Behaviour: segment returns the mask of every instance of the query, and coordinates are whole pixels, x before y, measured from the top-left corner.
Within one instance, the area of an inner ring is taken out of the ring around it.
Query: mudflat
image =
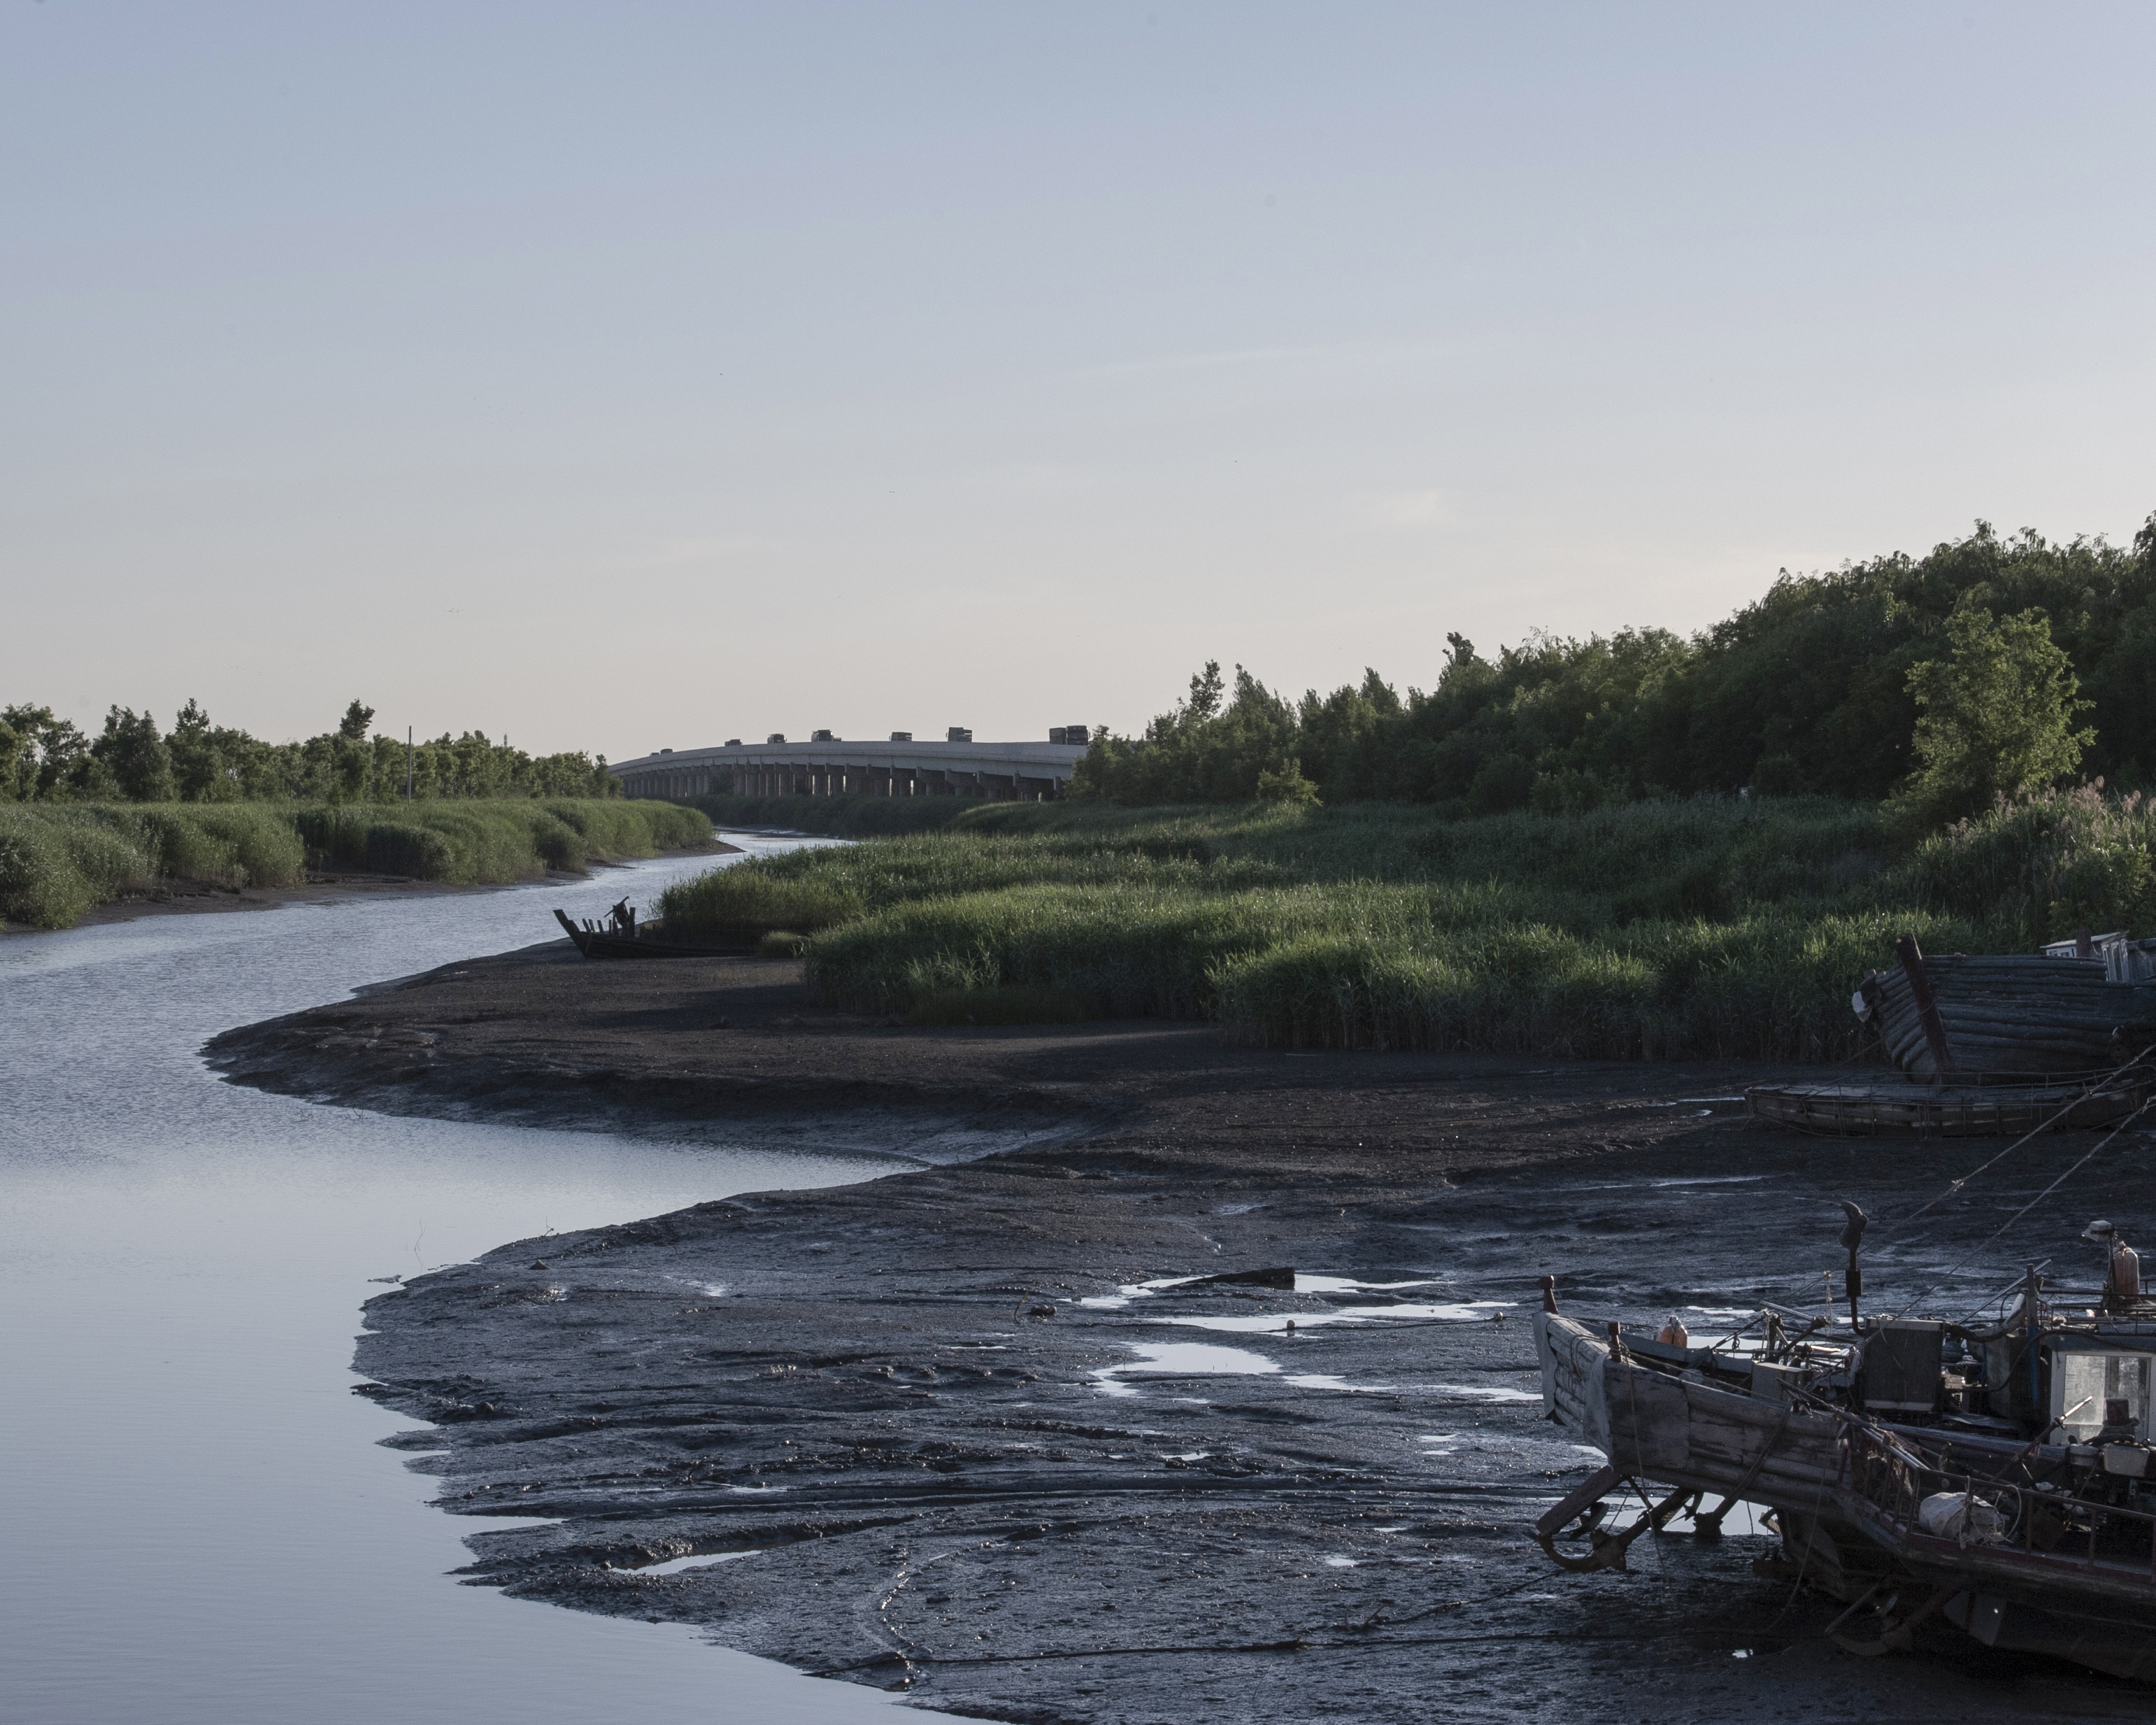
[[[1887,1218],[1923,1202],[1999,1146],[1810,1139],[1752,1125],[1732,1099],[1767,1070],[1233,1048],[1205,1027],[1151,1022],[928,1031],[806,1005],[795,965],[747,960],[587,964],[561,942],[462,964],[216,1039],[210,1057],[234,1081],[369,1108],[875,1147],[912,1160],[888,1177],[832,1191],[760,1193],[588,1233],[519,1242],[372,1300],[356,1361],[367,1393],[427,1424],[393,1441],[443,1481],[442,1507],[485,1520],[469,1579],[579,1609],[699,1624],[721,1641],[971,1716],[1024,1721],[1584,1719],[2143,1717],[2148,1692],[2046,1661],[1992,1653],[1941,1626],[1907,1659],[1854,1660],[1820,1637],[1838,1606],[1753,1570],[1772,1540],[1734,1522],[1718,1542],[1678,1531],[1635,1546],[1631,1573],[1573,1577],[1550,1568],[1524,1528],[1596,1462],[1543,1419],[1527,1317],[1546,1274],[1568,1308],[1636,1321],[1676,1310],[1703,1331],[1761,1297],[1820,1305],[1845,1195]],[[2065,1134],[2035,1145],[2010,1178],[1958,1196],[1872,1263],[1875,1300],[1912,1295],[1968,1252],[1958,1288],[1981,1290],[1998,1223],[2093,1141]],[[2020,1224],[2049,1256],[2098,1208],[2137,1215],[2156,1197],[2156,1152],[2135,1136]]]

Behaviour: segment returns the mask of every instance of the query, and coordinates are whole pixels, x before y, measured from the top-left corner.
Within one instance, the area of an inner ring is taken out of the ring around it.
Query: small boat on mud
[[[1789,1083],[1750,1087],[1744,1094],[1753,1117],[1823,1135],[2007,1136],[2046,1130],[2087,1130],[2109,1125],[2135,1113],[2148,1101],[2155,1074],[2143,1063],[2072,1083],[1965,1084],[1943,1087],[1902,1083],[1867,1084]]]
[[[1697,1347],[1674,1320],[1656,1334],[1563,1314],[1548,1277],[1534,1327],[1547,1416],[1607,1457],[1607,1464],[1537,1522],[1534,1536],[1546,1553],[1568,1571],[1623,1568],[1631,1541],[1683,1516],[1708,1536],[1739,1502],[1765,1509],[1782,1548],[1757,1572],[1810,1584],[1847,1605],[1829,1631],[1851,1652],[1906,1651],[1917,1624],[1936,1615],[1989,1646],[2051,1654],[2118,1676],[2156,1681],[2156,1444],[2151,1444],[2151,1390],[2156,1384],[2156,1302],[2143,1294],[2138,1258],[2107,1222],[2085,1233],[2106,1255],[2102,1295],[2066,1296],[2031,1269],[1994,1322],[1859,1317],[1861,1211],[1850,1205],[1849,1322],[1768,1305],[1733,1334]],[[1638,1516],[1620,1528],[1611,1502],[1635,1495]]]
[[[745,956],[756,951],[754,941],[727,943],[680,942],[666,939],[664,921],[641,922],[625,899],[612,908],[607,924],[601,926],[587,919],[579,925],[557,907],[553,914],[586,959],[652,959],[708,956]]]

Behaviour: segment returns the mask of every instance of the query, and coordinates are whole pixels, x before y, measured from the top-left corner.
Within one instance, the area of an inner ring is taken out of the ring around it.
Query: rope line
[[[1941,1280],[1905,1305],[1895,1315],[1897,1318],[1937,1292],[2030,1212],[2056,1190],[2156,1103],[2154,1096],[2135,1110],[2061,1175],[1943,1274]]]
[[[2145,1061],[2151,1053],[2156,1053],[2156,1044],[2152,1044],[2090,1086],[2087,1091],[1969,1173],[1950,1182],[1939,1194],[1892,1226],[1896,1235],[1907,1229],[1917,1218],[1950,1197],[2061,1120],[2089,1095],[2096,1094]],[[2128,1120],[2137,1117],[2143,1110],[2137,1110]]]

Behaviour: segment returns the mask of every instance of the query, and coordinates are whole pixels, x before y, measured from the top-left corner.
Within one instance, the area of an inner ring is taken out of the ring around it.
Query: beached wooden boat
[[[753,940],[723,942],[678,942],[666,939],[663,921],[641,922],[625,899],[614,906],[607,925],[601,926],[587,919],[580,925],[557,907],[553,914],[586,959],[649,959],[750,955],[756,950]]]
[[[2049,1302],[2035,1269],[2002,1321],[1987,1328],[1902,1319],[1838,1323],[1768,1306],[1735,1335],[1697,1348],[1678,1330],[1654,1334],[1562,1315],[1548,1279],[1534,1330],[1548,1417],[1606,1456],[1608,1463],[1536,1523],[1537,1542],[1564,1569],[1623,1568],[1632,1541],[1684,1519],[1707,1535],[1739,1501],[1768,1510],[1783,1550],[1760,1571],[1805,1582],[1848,1604],[1835,1639],[1860,1654],[1906,1650],[1915,1624],[1936,1614],[1989,1646],[2056,1655],[2118,1676],[2156,1680],[2156,1446],[2151,1444],[2150,1401],[2156,1378],[2156,1303],[2140,1298],[2138,1259],[2100,1223],[2111,1265],[2099,1309]],[[1626,1527],[1609,1505],[1629,1488],[1643,1511]],[[1851,1265],[1862,1218],[1852,1212]]]
[[[2092,947],[2087,956],[1998,955],[1923,955],[1912,935],[1897,941],[1897,967],[1866,975],[1853,1004],[1876,1023],[1887,1053],[1900,1069],[1914,1079],[1953,1083],[1959,1077],[2043,1077],[2068,1074],[2093,1074],[2117,1068],[2156,1041],[2156,981],[2111,981],[2102,952]]]

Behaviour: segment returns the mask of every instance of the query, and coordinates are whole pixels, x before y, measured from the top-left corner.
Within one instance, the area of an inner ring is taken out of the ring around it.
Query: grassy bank
[[[1042,1017],[1068,1017],[1076,1000],[1096,1015],[1217,1019],[1241,1038],[1276,1045],[1436,1048],[1616,1058],[1707,1056],[1829,1060],[1859,1053],[1863,1037],[1847,997],[1863,969],[1892,963],[1893,936],[1913,929],[1929,950],[2022,950],[2077,924],[2156,924],[2156,819],[2138,801],[2076,792],[2035,800],[1912,846],[1897,847],[1875,806],[1814,799],[1641,802],[1573,815],[1516,813],[1459,821],[1393,805],[1120,811],[1097,805],[971,805],[942,831],[752,862],[670,888],[661,907],[674,927],[803,932],[810,986],[828,1001],[947,1022],[1008,1021],[1036,1002]]]
[[[945,830],[981,804],[978,799],[954,796],[889,797],[853,795],[835,796],[714,795],[686,799],[688,804],[706,815],[716,826],[742,831],[777,829],[845,837],[865,837]]]
[[[536,879],[549,871],[581,873],[593,862],[643,856],[707,840],[710,826],[698,813],[671,805],[643,801],[516,800],[400,804],[0,804],[0,921],[44,929],[69,928],[91,906],[152,890],[168,880],[271,888],[300,884],[311,869],[349,869],[455,884]]]

